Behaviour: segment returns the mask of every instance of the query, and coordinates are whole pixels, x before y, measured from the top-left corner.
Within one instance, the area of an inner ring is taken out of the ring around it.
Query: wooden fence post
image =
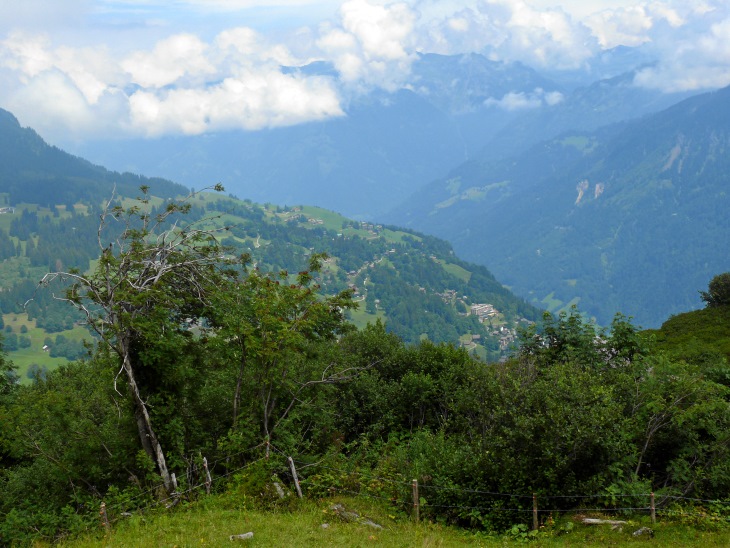
[[[412,479],[412,490],[414,515],[414,519],[417,524],[420,520],[420,507],[419,496],[418,483],[417,479]]]
[[[302,492],[300,486],[296,470],[292,457],[288,457],[288,459],[293,477],[295,485],[298,495],[299,498],[303,498]]]
[[[655,500],[655,496],[653,492],[650,495],[650,511],[652,525],[656,523]]]
[[[99,513],[102,526],[104,527],[107,532],[109,532],[110,528],[110,524],[108,519],[108,515],[107,515],[105,502],[102,502],[100,507],[100,511]]]
[[[533,525],[532,529],[534,530],[538,530],[539,526],[538,514],[538,510],[536,494],[533,493]]]
[[[208,458],[203,457],[203,465],[206,476],[205,485],[206,489],[206,493],[209,495],[210,493],[212,481],[208,466],[207,459]]]

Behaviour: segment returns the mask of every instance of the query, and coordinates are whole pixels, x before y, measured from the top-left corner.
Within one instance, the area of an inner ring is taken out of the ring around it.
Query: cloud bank
[[[206,11],[233,15],[241,10],[275,9],[259,0],[180,0],[174,3],[176,19],[165,19],[166,4],[155,0],[28,0],[20,10],[0,9],[0,105],[45,134],[86,139],[96,136],[156,136],[170,134],[195,134],[232,129],[255,130],[343,116],[343,97],[377,88],[393,91],[411,85],[410,69],[419,52],[450,54],[479,52],[494,60],[523,62],[539,70],[579,70],[601,51],[618,46],[640,46],[658,61],[638,74],[635,84],[665,91],[701,90],[730,85],[730,4],[724,0],[677,1],[653,0],[624,7],[601,9],[580,20],[562,8],[533,6],[529,0],[347,0],[278,0],[275,10],[331,5],[337,10],[329,20],[272,34],[241,25],[198,26],[195,19]],[[512,92],[490,103],[508,109],[533,108],[562,100],[536,90],[530,94]],[[280,68],[304,65],[313,60],[325,60],[337,69],[338,76],[320,76]],[[110,29],[107,41],[98,30],[85,34],[90,19]],[[155,39],[138,40],[140,29],[154,29]],[[180,13],[191,16],[182,25]]]

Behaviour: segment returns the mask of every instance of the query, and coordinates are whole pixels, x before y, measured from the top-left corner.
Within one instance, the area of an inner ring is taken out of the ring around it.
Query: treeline
[[[62,219],[58,217],[58,210],[53,208],[56,214],[40,215],[35,211],[23,210],[20,215],[11,220],[9,235],[25,243],[23,255],[30,259],[30,265],[44,267],[49,270],[71,269],[88,270],[90,260],[98,256],[98,247],[96,239],[97,221],[94,215],[78,215],[74,213],[71,217]],[[21,247],[19,244],[16,248],[16,255],[21,256]],[[72,206],[71,211],[75,211]]]
[[[262,457],[264,440],[307,463],[335,457],[340,466],[395,480],[417,478],[429,495],[421,509],[422,516],[489,530],[500,530],[525,520],[531,501],[513,498],[505,510],[504,500],[482,494],[486,492],[562,496],[555,504],[566,510],[580,506],[585,495],[596,495],[608,510],[625,502],[616,496],[656,492],[659,498],[666,496],[724,499],[730,486],[728,386],[709,379],[698,366],[652,352],[629,322],[619,316],[610,333],[600,336],[575,313],[559,317],[547,316],[544,330],[526,332],[522,352],[509,362],[489,365],[472,359],[466,352],[445,344],[406,345],[379,323],[334,342],[309,344],[287,371],[289,378],[268,386],[283,399],[266,409],[260,403],[262,385],[267,386],[266,367],[256,363],[240,377],[238,365],[201,348],[187,364],[185,376],[169,369],[151,394],[153,416],[169,462],[182,482],[200,454],[219,464],[213,473],[219,475]],[[100,351],[91,360],[67,365],[30,386],[5,392],[3,444],[0,535],[3,540],[52,537],[60,531],[95,527],[100,500],[105,500],[118,514],[150,502],[150,489],[162,481],[136,440],[133,407],[120,404],[114,391],[115,359]],[[333,364],[358,374],[300,392],[303,403],[287,411],[286,387],[316,379]],[[347,478],[321,472],[301,471],[305,485],[339,484]],[[264,475],[288,478],[287,463],[273,455]],[[252,479],[241,475],[222,488],[256,497],[261,494],[246,490]]]
[[[38,283],[27,278],[15,284],[10,290],[0,292],[0,312],[8,314],[12,313],[17,314],[26,313],[30,321],[36,320],[36,326],[43,329],[48,333],[55,333],[73,328],[75,323],[83,318],[82,314],[70,307],[66,303],[55,298],[53,293],[40,288]],[[57,295],[62,296],[63,288],[59,286]]]

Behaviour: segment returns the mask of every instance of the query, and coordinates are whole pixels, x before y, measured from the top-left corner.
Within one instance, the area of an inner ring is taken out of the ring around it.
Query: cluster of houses
[[[471,314],[477,316],[482,323],[486,322],[499,315],[499,313],[496,309],[492,304],[475,304],[470,307]]]
[[[490,333],[494,336],[499,336],[499,342],[500,350],[503,351],[507,350],[517,339],[517,333],[515,329],[511,329],[504,326],[501,326]]]
[[[517,330],[501,325],[487,331],[491,336],[498,338],[501,352],[507,350],[514,344],[517,339]],[[499,312],[492,304],[486,303],[471,304],[470,310],[470,314],[478,317],[479,321],[483,323],[490,322],[494,318],[499,317]],[[477,347],[475,346],[481,342],[481,337],[478,335],[472,335],[471,340],[461,344],[468,349]]]
[[[517,339],[517,330],[502,326],[489,327],[488,332],[490,336],[498,338],[500,350],[504,351],[509,349]],[[467,314],[477,316],[480,322],[493,325],[492,320],[499,317],[500,313],[491,303],[479,303],[469,306]],[[446,303],[453,303],[460,301],[467,305],[467,296],[460,296],[456,290],[448,289],[436,294]],[[357,270],[348,271],[348,276],[352,279],[359,275],[363,270],[374,267],[384,259],[382,257],[366,263]],[[462,346],[468,349],[476,349],[478,345],[483,343],[481,335],[472,335],[470,340],[461,342]],[[360,228],[375,233],[376,230],[382,230],[382,226],[360,221]],[[349,287],[353,290],[357,300],[364,300],[365,296],[356,284],[350,283]],[[384,253],[387,255],[396,253],[396,249],[392,248]],[[426,294],[427,288],[419,286],[418,290]],[[309,223],[317,223],[318,219],[309,219]],[[377,308],[381,301],[376,300],[375,304]],[[436,260],[436,256],[431,258]]]
[[[455,302],[457,298],[457,294],[455,290],[446,289],[443,293],[436,293],[442,299],[444,303],[451,303]]]
[[[361,229],[366,230],[373,232],[375,232],[382,231],[383,227],[382,225],[370,223],[368,222],[362,221],[359,223]]]
[[[0,214],[14,214],[15,212],[15,208],[13,207],[0,207]]]
[[[501,326],[489,332],[491,336],[498,337],[500,350],[504,352],[510,348],[517,340],[517,333],[515,329],[511,329],[504,326]],[[476,334],[471,336],[471,339],[466,341],[462,340],[461,346],[468,350],[472,350],[476,349],[478,344],[481,344],[481,335]]]
[[[500,350],[505,351],[517,340],[517,331],[504,326],[498,326],[490,331],[490,335],[499,338],[499,342]],[[483,303],[471,305],[470,310],[471,314],[477,316],[482,323],[489,322],[500,314],[493,304]]]

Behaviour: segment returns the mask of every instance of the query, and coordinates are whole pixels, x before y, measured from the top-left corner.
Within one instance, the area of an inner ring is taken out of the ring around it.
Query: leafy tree
[[[4,346],[5,350],[10,351],[14,351],[18,350],[18,336],[14,333],[11,332],[5,336],[4,342]]]
[[[6,358],[2,335],[0,333],[0,404],[2,401],[2,397],[8,394],[17,382],[17,376],[15,373],[15,367],[12,361]]]
[[[713,277],[709,283],[707,292],[700,291],[701,298],[705,302],[707,307],[716,307],[730,305],[730,271]]]
[[[259,421],[262,434],[267,440],[297,404],[308,399],[312,388],[318,385],[341,382],[349,378],[355,369],[344,368],[340,362],[322,365],[312,358],[317,344],[331,341],[352,328],[345,320],[345,311],[358,306],[352,300],[352,290],[347,290],[330,297],[322,297],[314,277],[321,269],[322,261],[327,256],[314,254],[310,259],[309,269],[292,277],[285,270],[275,274],[266,274],[257,269],[252,269],[225,293],[217,293],[215,324],[222,360],[235,365],[237,372],[232,402],[232,425],[236,429],[241,413],[243,395],[247,392],[249,403],[257,402],[258,410],[252,409]]]
[[[33,385],[19,387],[13,395],[12,404],[0,409],[0,442],[4,441],[10,464],[0,475],[0,545],[24,545],[39,537],[53,538],[60,530],[87,529],[95,522],[94,510],[110,485],[123,485],[131,479],[138,486],[143,479],[136,464],[135,422],[130,409],[119,404],[112,385],[117,365],[101,352],[94,360],[67,364],[49,373],[36,375]],[[13,426],[8,428],[3,441],[3,428],[5,424]]]
[[[520,332],[521,342],[518,356],[524,359],[534,359],[538,365],[550,365],[558,363],[574,363],[583,367],[605,369],[627,364],[647,354],[648,348],[636,329],[626,317],[620,314],[616,315],[609,331],[598,328],[594,323],[585,321],[578,309],[574,306],[568,311],[560,312],[557,317],[548,312],[543,313],[542,325],[533,324]]]
[[[663,354],[650,356],[633,368],[632,375],[634,383],[621,399],[627,404],[627,415],[630,421],[625,430],[632,438],[634,450],[625,463],[634,466],[627,477],[648,478],[657,484],[682,494],[692,491],[704,497],[716,496],[730,485],[730,476],[726,465],[729,454],[728,441],[730,434],[730,411],[727,405],[728,388],[704,378],[697,366],[673,359]]]
[[[174,488],[163,449],[152,421],[147,400],[154,391],[154,384],[166,371],[155,366],[175,367],[170,355],[183,352],[193,338],[192,328],[208,314],[211,295],[226,284],[227,278],[220,266],[224,258],[213,231],[202,228],[199,222],[182,223],[180,215],[190,212],[192,194],[179,201],[170,201],[162,212],[151,216],[147,187],[141,187],[143,195],[137,204],[127,209],[111,205],[111,199],[102,213],[98,233],[100,256],[97,267],[90,276],[76,272],[53,272],[43,277],[42,286],[58,281],[70,283],[62,298],[72,304],[85,315],[88,325],[99,335],[100,339],[118,358],[119,375],[124,375],[133,404],[140,442],[149,457],[156,465],[167,491],[172,492]],[[121,231],[114,237],[110,223],[121,223]],[[146,369],[154,369],[151,375]]]

